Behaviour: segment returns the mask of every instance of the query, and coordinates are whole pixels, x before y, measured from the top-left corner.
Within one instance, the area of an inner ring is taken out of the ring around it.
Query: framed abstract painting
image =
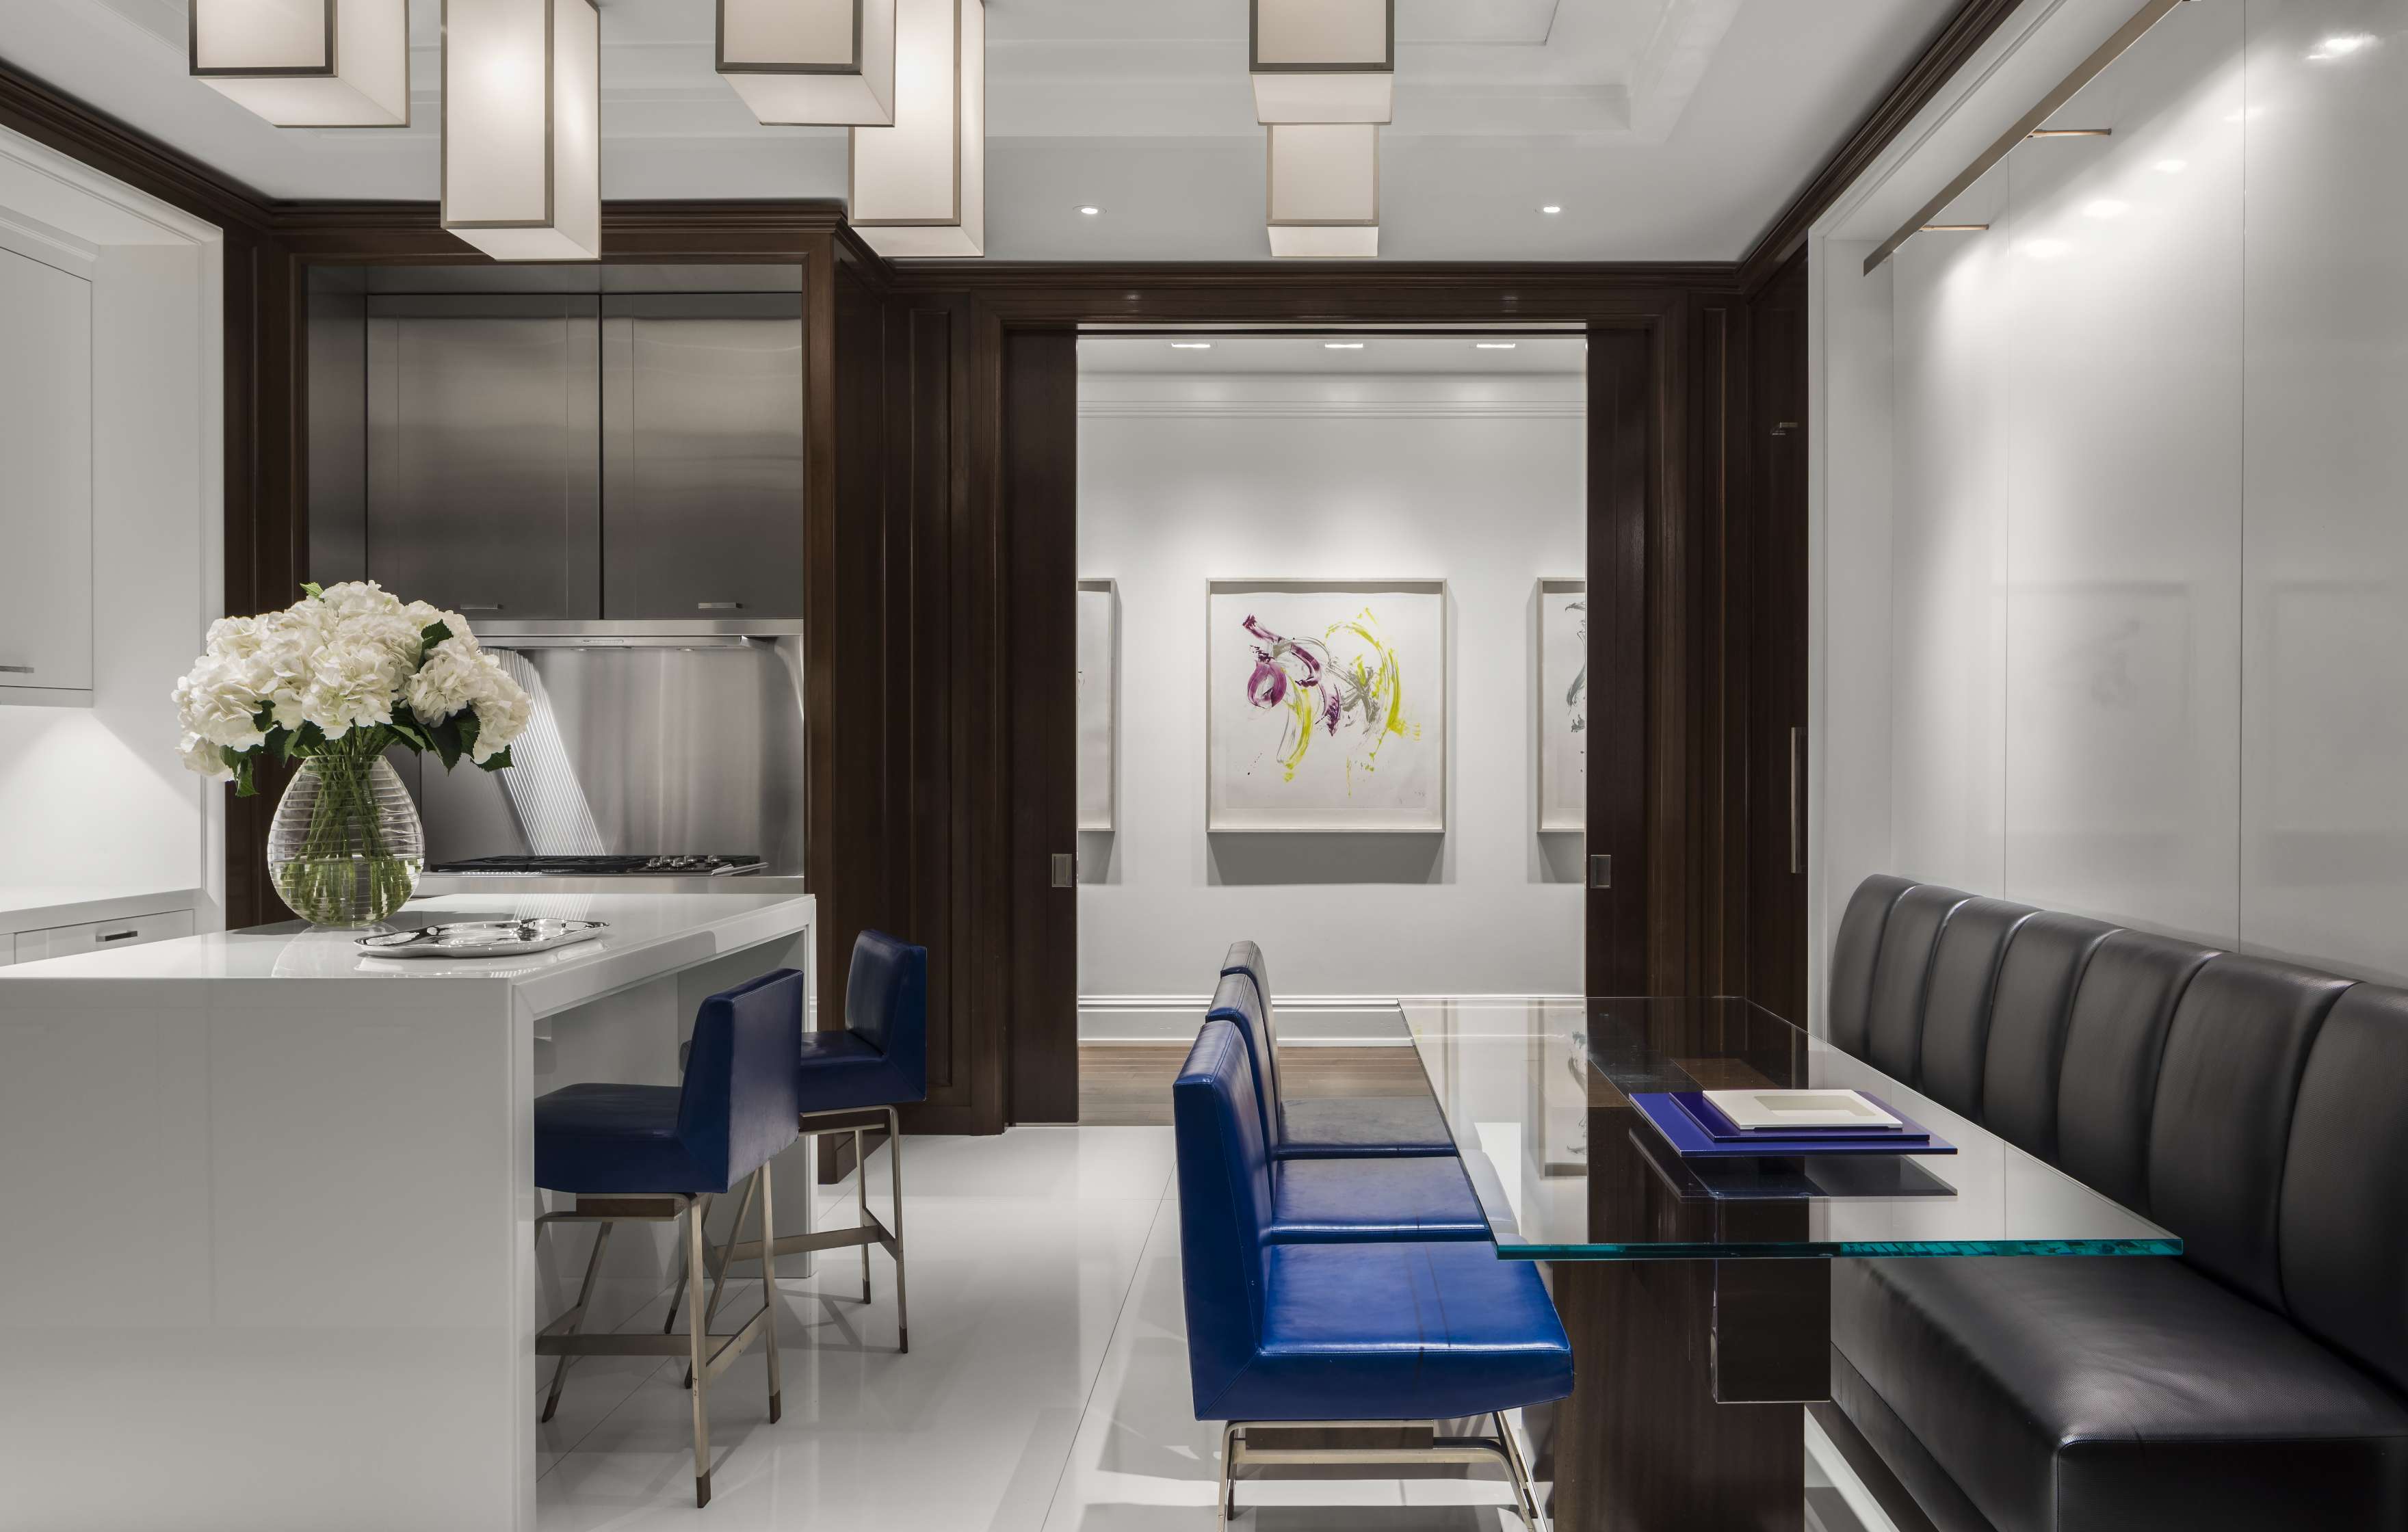
[[[1077,672],[1075,704],[1077,829],[1105,833],[1114,829],[1116,799],[1117,590],[1111,579],[1081,579],[1077,586],[1074,651]]]
[[[1585,828],[1585,746],[1588,737],[1587,601],[1584,579],[1541,579],[1537,586],[1538,780],[1538,829],[1542,832],[1579,832]]]
[[[1447,587],[1443,580],[1212,580],[1208,586],[1207,829],[1211,832],[1437,833],[1445,830],[1447,733]]]

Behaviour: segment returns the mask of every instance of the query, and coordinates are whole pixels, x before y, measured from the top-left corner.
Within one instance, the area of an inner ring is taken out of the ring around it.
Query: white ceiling
[[[1956,7],[1956,0],[1399,0],[1396,121],[1382,137],[1383,256],[1439,260],[1736,260]],[[1247,83],[1245,0],[989,0],[989,255],[996,258],[1167,260],[1265,258],[1263,142]],[[0,56],[276,196],[424,200],[437,195],[439,0],[412,0],[414,127],[398,130],[276,130],[186,76],[186,0],[7,0],[0,4]],[[843,130],[760,127],[712,71],[712,0],[604,0],[604,191],[607,197],[842,197],[847,183]]]

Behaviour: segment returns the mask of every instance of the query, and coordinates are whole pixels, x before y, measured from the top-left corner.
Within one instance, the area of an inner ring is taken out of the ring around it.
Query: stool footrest
[[[896,1238],[873,1214],[867,1224],[812,1233],[780,1237],[773,1242],[772,1253],[779,1256],[877,1244],[892,1254],[896,1253]],[[760,1260],[761,1248],[759,1240],[748,1240],[723,1247],[722,1265]]]

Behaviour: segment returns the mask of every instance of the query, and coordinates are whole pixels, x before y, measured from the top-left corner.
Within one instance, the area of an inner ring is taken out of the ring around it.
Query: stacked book
[[[1699,1158],[1787,1157],[1841,1154],[1954,1154],[1956,1149],[1870,1095],[1856,1090],[1791,1088],[1634,1094],[1630,1100],[1681,1156]]]

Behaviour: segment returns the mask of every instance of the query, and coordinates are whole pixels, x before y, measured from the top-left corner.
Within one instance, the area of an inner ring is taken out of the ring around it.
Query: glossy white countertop
[[[165,888],[129,884],[42,884],[38,885],[0,885],[0,933],[27,931],[179,909],[199,909],[205,901],[202,891],[193,888]]]
[[[816,902],[809,895],[654,893],[575,895],[499,893],[415,899],[387,924],[397,926],[452,921],[547,916],[602,921],[609,928],[596,938],[522,957],[408,959],[367,957],[355,945],[363,931],[314,929],[298,922],[190,937],[109,952],[75,955],[0,968],[0,1020],[36,985],[55,998],[59,991],[110,983],[194,983],[300,980],[390,983],[418,981],[493,981],[509,988],[515,1009],[539,1016],[748,947],[796,935],[810,927]]]

